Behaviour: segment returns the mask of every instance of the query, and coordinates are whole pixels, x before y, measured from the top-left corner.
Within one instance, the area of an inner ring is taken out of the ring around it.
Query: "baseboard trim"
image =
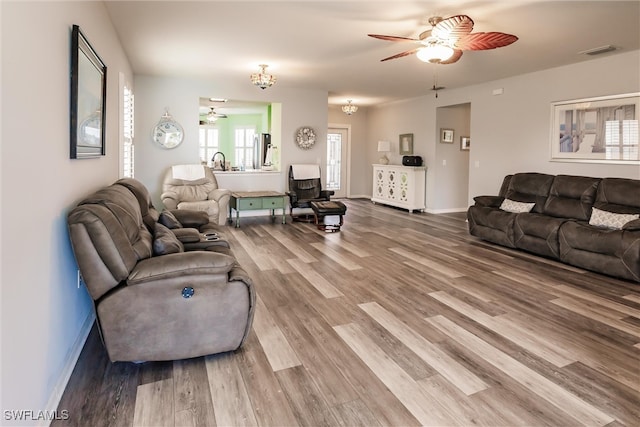
[[[50,413],[54,413],[57,409],[67,385],[69,381],[82,350],[95,321],[95,312],[92,310],[83,323],[83,324],[76,340],[71,348],[66,362],[46,405],[47,410]],[[50,426],[50,421],[46,420],[42,420],[40,426]]]
[[[425,212],[433,214],[454,213],[465,212],[469,209],[465,207],[466,208],[461,208],[441,209],[431,209],[427,208]]]

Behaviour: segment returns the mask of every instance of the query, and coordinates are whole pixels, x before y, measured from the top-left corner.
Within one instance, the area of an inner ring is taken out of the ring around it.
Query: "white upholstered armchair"
[[[165,174],[163,182],[163,192],[161,196],[162,202],[167,209],[187,209],[207,212],[211,222],[221,225],[225,224],[227,217],[229,200],[231,192],[225,189],[219,189],[215,176],[209,168],[203,165],[178,165],[170,167]]]

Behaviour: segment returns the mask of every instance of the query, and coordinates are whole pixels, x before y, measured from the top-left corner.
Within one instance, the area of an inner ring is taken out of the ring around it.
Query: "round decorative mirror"
[[[181,144],[184,138],[184,132],[182,126],[176,121],[173,118],[168,112],[165,112],[158,123],[153,130],[153,140],[164,148],[171,149],[176,147]]]

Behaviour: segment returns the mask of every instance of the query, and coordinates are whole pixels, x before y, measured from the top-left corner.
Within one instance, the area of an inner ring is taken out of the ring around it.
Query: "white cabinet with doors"
[[[389,165],[373,164],[373,189],[372,202],[385,204],[405,209],[412,213],[414,210],[423,211],[426,207],[425,203],[426,193],[426,167],[412,167],[397,165]]]

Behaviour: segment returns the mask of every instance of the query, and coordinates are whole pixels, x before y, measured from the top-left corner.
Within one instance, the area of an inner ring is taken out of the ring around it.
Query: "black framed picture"
[[[99,157],[105,155],[106,90],[106,83],[107,67],[92,47],[77,25],[72,26],[71,50],[70,131],[70,158],[75,159]]]

